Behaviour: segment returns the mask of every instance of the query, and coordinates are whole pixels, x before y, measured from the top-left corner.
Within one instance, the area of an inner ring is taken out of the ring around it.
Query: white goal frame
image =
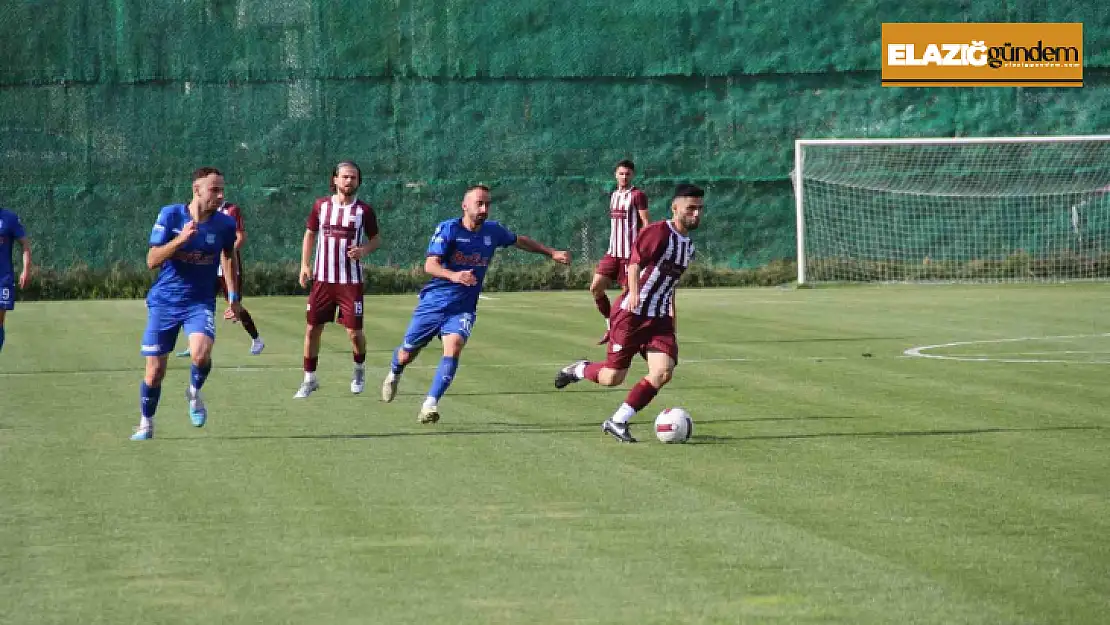
[[[806,243],[804,198],[805,152],[807,147],[827,145],[851,146],[856,145],[883,145],[900,144],[904,145],[955,144],[1053,143],[1080,142],[1110,142],[1110,135],[1095,135],[1023,136],[991,137],[938,137],[916,138],[822,138],[806,139],[795,139],[794,170],[791,176],[794,190],[796,215],[796,228],[797,282],[799,286],[807,284],[805,247]]]

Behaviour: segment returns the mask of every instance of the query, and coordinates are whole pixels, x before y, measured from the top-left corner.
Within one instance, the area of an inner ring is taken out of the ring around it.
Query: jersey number
[[[463,315],[460,321],[461,328],[464,333],[468,334],[471,332],[472,322],[472,317],[469,315]]]
[[[0,289],[0,300],[5,301],[9,299],[11,295],[11,291],[7,288],[2,288],[4,289]]]
[[[354,304],[354,312],[355,316],[363,316],[363,301],[355,301]]]

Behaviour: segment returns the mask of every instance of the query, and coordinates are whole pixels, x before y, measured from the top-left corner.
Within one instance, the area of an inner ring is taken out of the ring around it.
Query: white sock
[[[437,408],[437,401],[434,397],[428,396],[424,401],[423,408]]]
[[[610,420],[618,424],[624,425],[628,423],[636,411],[626,403],[622,403],[621,405],[613,415]]]
[[[194,386],[190,385],[189,390],[188,388],[188,393],[190,400],[195,399],[197,395],[198,391]]]
[[[355,363],[354,366],[355,371],[364,371],[365,369],[365,363]]]
[[[314,383],[316,380],[316,376],[315,372],[311,372],[305,371],[304,382],[307,383]]]
[[[140,430],[147,430],[153,428],[153,420],[151,417],[141,416],[140,419],[140,424],[139,426]]]
[[[584,362],[579,364],[573,369],[573,374],[578,380],[584,379],[584,371],[586,367],[586,363]]]
[[[396,374],[391,371],[391,372],[388,373],[386,380],[387,382],[391,383],[400,378],[401,376],[400,374]]]

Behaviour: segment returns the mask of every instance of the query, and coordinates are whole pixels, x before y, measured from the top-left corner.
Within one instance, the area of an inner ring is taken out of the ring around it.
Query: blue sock
[[[202,366],[199,366],[194,363],[191,367],[190,382],[191,386],[197,390],[200,390],[207,378],[212,366],[211,359]]]
[[[428,395],[438,401],[445,393],[452,381],[458,366],[458,358],[443,356],[438,367]]]
[[[5,330],[3,325],[0,325],[0,350],[1,352],[3,347],[5,336]]]
[[[391,372],[395,375],[400,375],[403,371],[406,365],[400,364],[398,360],[398,352],[402,349],[399,347],[394,350],[390,367]]]
[[[140,386],[140,400],[141,416],[148,418],[153,418],[157,409],[161,391],[161,387],[150,387],[144,380]]]

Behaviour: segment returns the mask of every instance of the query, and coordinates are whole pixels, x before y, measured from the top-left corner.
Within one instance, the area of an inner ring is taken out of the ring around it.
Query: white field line
[[[1022,337],[965,341],[961,341],[913,347],[906,350],[902,353],[908,357],[965,362],[987,362],[1033,364],[1110,364],[1110,360],[1082,360],[1051,358],[1020,358],[974,354],[970,355],[951,355],[931,353],[933,350],[974,345],[1000,344],[1039,341],[1110,337],[1110,333],[1096,334],[1047,336],[1039,337]],[[1102,352],[1055,352],[1059,353],[1104,353]],[[1038,355],[1037,353],[1023,354],[1017,355],[1029,356]],[[1042,355],[1048,355],[1053,352],[1047,352]]]

